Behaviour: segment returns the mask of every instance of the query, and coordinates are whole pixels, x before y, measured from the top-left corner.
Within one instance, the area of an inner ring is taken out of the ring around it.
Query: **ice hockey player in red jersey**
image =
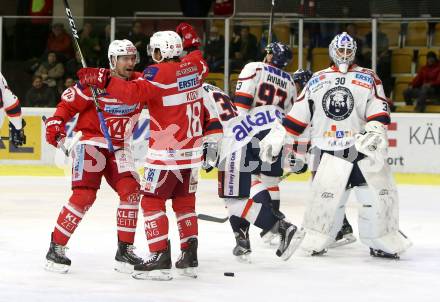
[[[218,135],[222,131],[220,123],[203,103],[201,83],[207,72],[207,67],[198,48],[200,43],[195,30],[189,25],[182,22],[175,31],[158,31],[150,38],[149,53],[157,64],[146,67],[143,78],[128,82],[108,77],[108,73],[103,73],[98,69],[89,68],[80,70],[78,74],[82,84],[95,86],[108,92],[128,104],[140,101],[146,104],[150,114],[150,129],[151,135],[146,159],[143,183],[141,189],[142,196],[141,205],[144,212],[146,234],[151,255],[143,264],[136,265],[133,277],[137,279],[151,279],[168,280],[173,279],[170,270],[172,266],[170,248],[168,237],[168,222],[165,205],[166,199],[172,199],[172,206],[176,215],[180,238],[181,255],[175,265],[181,274],[196,278],[198,234],[198,224],[195,209],[195,195],[199,167],[201,166],[203,153],[202,138]],[[183,49],[187,51],[187,55],[180,59]]]
[[[26,137],[23,130],[25,125],[23,118],[22,120],[21,108],[20,103],[18,99],[10,89],[5,79],[0,72],[0,109],[4,109],[5,112],[8,117],[9,121],[9,141],[14,147],[18,147],[26,143]],[[3,119],[4,115],[0,113],[0,128],[3,123]]]
[[[72,180],[72,194],[68,203],[64,206],[59,215],[54,229],[49,250],[46,256],[47,261],[46,270],[66,273],[70,267],[71,261],[65,255],[66,244],[89,208],[94,202],[103,176],[109,184],[118,193],[120,201],[117,213],[117,225],[118,247],[115,258],[116,262],[115,270],[120,272],[131,273],[134,265],[142,263],[142,259],[135,255],[133,251],[139,204],[139,184],[130,151],[130,146],[124,142],[131,136],[132,130],[142,108],[139,102],[128,105],[123,103],[110,93],[103,91],[98,96],[99,105],[103,113],[115,151],[113,153],[109,151],[100,125],[90,89],[77,85],[65,90],[53,116],[46,120],[46,139],[49,144],[56,146],[66,136],[65,129],[65,124],[79,113],[75,130],[83,133],[80,143],[76,146],[73,155]],[[109,73],[111,77],[126,81],[142,75],[133,71],[138,58],[136,48],[129,40],[115,40],[109,45],[108,56],[110,67]]]

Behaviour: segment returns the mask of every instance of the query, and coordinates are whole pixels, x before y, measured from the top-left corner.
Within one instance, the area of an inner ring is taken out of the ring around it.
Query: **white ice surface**
[[[70,241],[68,255],[72,261],[71,271],[65,275],[47,272],[43,270],[51,233],[59,211],[70,195],[70,180],[62,177],[0,177],[0,301],[67,301],[262,301],[354,301],[382,302],[389,301],[408,302],[440,301],[440,186],[399,185],[401,201],[401,229],[414,241],[414,246],[398,261],[373,258],[369,256],[368,248],[357,242],[351,245],[331,250],[324,257],[309,257],[299,251],[286,263],[275,257],[275,251],[265,247],[260,239],[256,227],[251,230],[253,264],[241,264],[234,259],[231,252],[235,242],[228,223],[221,224],[203,221],[199,223],[199,278],[194,280],[179,276],[168,282],[134,280],[130,276],[113,272],[113,259],[116,249],[115,213],[117,206],[117,196],[107,185],[103,186],[94,205],[89,211]],[[301,222],[308,185],[304,183],[283,182],[281,186],[282,196],[282,209],[292,222],[297,224]],[[222,203],[216,196],[216,181],[203,180],[199,185],[197,212],[220,216],[226,216]],[[140,217],[136,240],[137,254],[146,257],[147,247],[142,228],[144,219]],[[169,209],[173,261],[179,254],[178,240],[174,217]],[[349,220],[356,229],[357,213],[356,204],[351,197],[347,211]],[[223,272],[234,272],[236,277],[224,277]]]

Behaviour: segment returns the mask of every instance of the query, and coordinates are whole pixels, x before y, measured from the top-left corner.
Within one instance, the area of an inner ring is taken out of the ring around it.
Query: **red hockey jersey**
[[[66,123],[75,116],[75,114],[79,113],[78,119],[75,127],[75,131],[82,131],[83,135],[81,141],[107,149],[107,144],[103,134],[93,100],[90,88],[82,90],[78,86],[74,86],[65,90],[62,95],[54,116],[61,117]],[[114,147],[117,148],[124,145],[124,139],[131,138],[132,130],[138,119],[142,106],[138,100],[133,100],[132,104],[128,105],[122,102],[112,95],[106,92],[99,94],[98,99],[99,107],[102,109],[104,118]],[[132,79],[138,78],[142,74],[138,73],[134,73]]]
[[[107,92],[129,105],[139,101],[146,105],[150,114],[150,138],[145,167],[169,170],[197,167],[201,165],[202,153],[202,137],[222,133],[221,125],[213,111],[212,106],[208,106],[203,102],[202,82],[207,73],[207,68],[200,51],[196,50],[184,57],[181,62],[166,62],[149,66],[145,70],[142,78],[128,82],[112,78],[107,88]]]

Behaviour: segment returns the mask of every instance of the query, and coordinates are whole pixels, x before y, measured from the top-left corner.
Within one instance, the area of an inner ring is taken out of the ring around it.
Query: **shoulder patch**
[[[74,88],[70,87],[71,88],[66,89],[63,93],[61,97],[62,99],[63,100],[67,102],[73,102],[75,99],[76,93]]]
[[[159,70],[159,68],[157,67],[151,66],[153,67],[147,67],[144,71],[143,73],[143,77],[147,80],[154,80],[155,77]]]

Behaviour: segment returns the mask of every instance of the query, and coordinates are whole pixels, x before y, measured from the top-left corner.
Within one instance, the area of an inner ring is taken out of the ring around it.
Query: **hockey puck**
[[[232,272],[224,272],[224,276],[233,277],[236,275]]]

